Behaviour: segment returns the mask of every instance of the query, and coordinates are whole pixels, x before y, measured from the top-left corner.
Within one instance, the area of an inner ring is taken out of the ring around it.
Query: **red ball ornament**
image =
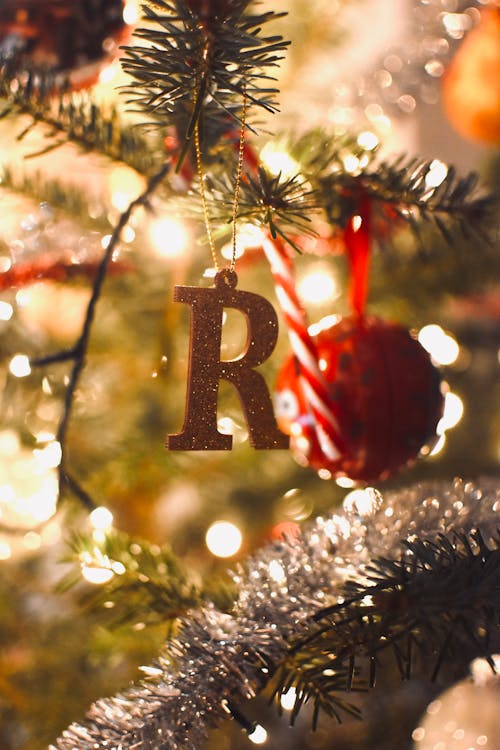
[[[353,479],[367,481],[385,479],[417,456],[422,447],[435,438],[437,424],[442,415],[444,400],[440,388],[440,376],[423,347],[403,326],[371,316],[348,316],[321,330],[313,339],[317,348],[319,364],[327,385],[331,401],[329,405],[337,421],[344,445],[338,458],[332,461],[326,457],[317,439],[313,420],[302,391],[298,360],[292,355],[285,362],[279,374],[277,383],[276,414],[279,428],[291,436],[291,446],[299,462],[318,470],[327,470],[334,476],[347,476]]]

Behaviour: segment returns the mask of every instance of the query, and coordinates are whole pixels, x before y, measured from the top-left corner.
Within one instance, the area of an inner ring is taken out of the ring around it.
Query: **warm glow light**
[[[445,395],[443,415],[438,424],[436,430],[438,435],[442,435],[446,431],[456,426],[462,418],[464,411],[464,406],[462,401],[459,396],[451,392],[447,392]]]
[[[323,266],[311,270],[298,281],[298,290],[300,298],[306,303],[315,304],[319,305],[338,298],[340,293],[337,283],[329,268]]]
[[[31,372],[31,368],[29,359],[26,355],[22,354],[16,354],[11,360],[9,366],[9,370],[14,376],[19,378],[28,376]]]
[[[136,23],[139,19],[139,11],[137,2],[134,0],[127,0],[124,7],[122,16],[124,23],[128,25],[132,25]]]
[[[128,167],[118,166],[111,170],[109,174],[109,187],[111,198],[111,202],[114,208],[121,212],[125,211],[133,200],[141,193],[144,188],[144,182],[142,177]]]
[[[444,163],[438,160],[433,160],[430,164],[429,169],[425,177],[425,183],[427,188],[434,188],[439,186],[445,179],[448,173],[448,166]]]
[[[61,444],[57,441],[53,441],[42,449],[33,449],[33,455],[39,468],[48,469],[59,467],[62,456]]]
[[[248,734],[248,737],[252,743],[258,745],[263,744],[267,741],[268,735],[267,731],[265,729],[262,725],[256,724],[252,732]]]
[[[290,687],[286,692],[281,695],[280,699],[280,703],[283,709],[290,711],[294,708],[296,697],[296,690],[294,687]]]
[[[250,224],[245,224],[237,228],[236,243],[236,252],[234,252],[233,241],[229,242],[224,245],[221,250],[221,254],[225,259],[230,260],[234,257],[237,259],[241,257],[248,248],[257,248],[261,246],[265,236],[262,230],[257,226]]]
[[[91,566],[82,565],[82,576],[90,583],[97,585],[102,585],[108,582],[113,578],[114,574],[111,569]]]
[[[6,542],[1,542],[0,540],[0,560],[6,560],[10,558],[12,553],[11,550],[10,545]]]
[[[348,477],[338,477],[335,481],[338,486],[342,488],[349,489],[353,488],[355,485],[355,481]]]
[[[106,84],[110,83],[115,79],[118,74],[120,70],[120,66],[113,63],[103,68],[100,72],[98,78],[100,84]]]
[[[365,150],[373,150],[379,145],[379,140],[375,133],[368,131],[363,131],[358,135],[357,140],[358,144]]]
[[[150,225],[149,234],[155,250],[161,257],[170,258],[175,258],[180,256],[186,251],[188,244],[188,235],[185,227],[180,221],[167,217],[152,221]]]
[[[268,171],[275,175],[281,174],[285,178],[290,178],[297,174],[299,170],[299,165],[292,157],[280,148],[277,144],[267,143],[263,148],[260,154],[261,162],[267,167]]]
[[[429,456],[434,456],[440,453],[443,449],[446,442],[446,437],[444,433],[440,435],[438,440],[437,440],[429,454]]]
[[[460,351],[457,341],[437,324],[430,324],[423,327],[418,334],[418,340],[422,346],[426,349],[436,363],[440,365],[449,365],[456,361]]]
[[[343,162],[346,172],[353,174],[359,169],[360,163],[359,159],[353,154],[349,154],[343,158]]]
[[[97,530],[106,530],[110,529],[113,523],[113,514],[107,508],[103,506],[99,506],[92,511],[89,516],[89,520],[93,528]]]
[[[115,570],[113,565],[107,555],[104,555],[98,547],[94,547],[93,552],[85,551],[80,554],[82,576],[89,582],[96,585],[102,585],[110,581],[113,577],[115,573],[121,573],[122,571]]]
[[[374,488],[368,487],[364,489],[357,489],[353,490],[346,495],[343,502],[344,509],[356,512],[361,516],[370,514],[376,509],[380,502],[380,495]]]
[[[211,525],[206,533],[205,541],[210,552],[215,556],[223,558],[230,557],[237,553],[241,546],[242,542],[242,535],[239,529],[235,524],[225,521],[218,521]]]
[[[269,565],[269,574],[272,580],[279,584],[283,584],[286,580],[286,574],[282,564],[276,560],[272,560]]]
[[[13,314],[13,309],[12,305],[4,301],[0,301],[0,321],[9,321]]]

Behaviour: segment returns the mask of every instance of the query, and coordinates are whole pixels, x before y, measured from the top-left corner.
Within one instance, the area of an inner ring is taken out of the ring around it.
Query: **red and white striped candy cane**
[[[306,313],[297,295],[292,261],[288,255],[285,247],[281,240],[267,236],[263,242],[263,250],[269,263],[273,277],[277,296],[287,326],[291,347],[299,366],[299,377],[304,397],[313,418],[314,428],[320,447],[328,460],[333,461],[339,458],[343,449],[343,442],[338,424],[331,407],[328,389],[320,369],[315,343],[309,334]]]

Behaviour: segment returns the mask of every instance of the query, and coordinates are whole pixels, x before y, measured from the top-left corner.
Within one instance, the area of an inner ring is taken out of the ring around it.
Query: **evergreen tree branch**
[[[182,142],[181,153],[185,153],[199,121],[204,143],[213,143],[222,133],[231,129],[242,99],[245,94],[249,105],[254,105],[269,112],[277,111],[273,97],[278,90],[266,82],[274,80],[266,71],[277,66],[288,43],[279,36],[261,36],[262,26],[285,14],[272,12],[254,14],[249,11],[250,0],[213,0],[204,3],[193,0],[156,0],[143,8],[149,26],[136,30],[135,35],[148,44],[125,47],[126,54],[122,66],[134,82],[124,88],[130,97],[129,101],[164,126],[173,126]]]
[[[320,610],[312,616],[310,633],[291,644],[286,660],[276,670],[277,686],[273,693],[284,692],[291,684],[299,687],[303,702],[313,701],[331,714],[337,706],[349,711],[349,704],[340,705],[337,692],[364,689],[367,684],[374,687],[377,664],[384,651],[392,652],[399,666],[402,679],[410,678],[419,655],[425,663],[434,662],[433,670],[427,676],[436,679],[445,659],[453,660],[457,654],[483,657],[490,661],[489,649],[494,634],[500,635],[500,535],[495,539],[493,548],[487,545],[480,531],[455,535],[450,538],[441,535],[433,542],[423,539],[403,542],[405,551],[400,560],[382,558],[374,560],[366,569],[367,582],[353,581],[346,583],[339,603]]]
[[[47,134],[48,144],[36,152],[28,154],[26,158],[35,158],[71,141],[86,151],[93,150],[128,164],[142,174],[152,175],[164,157],[159,137],[146,137],[134,126],[124,125],[115,109],[106,114],[104,108],[98,105],[84,92],[73,94],[65,90],[65,84],[54,74],[32,68],[17,70],[9,60],[0,61],[0,98],[6,102],[0,117],[16,114],[29,115],[32,119],[28,126],[16,136],[20,141],[38,124],[47,125],[50,129]]]

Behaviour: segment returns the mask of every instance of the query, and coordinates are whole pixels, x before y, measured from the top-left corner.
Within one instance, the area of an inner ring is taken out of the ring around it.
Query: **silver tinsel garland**
[[[284,658],[290,638],[301,634],[316,611],[336,601],[345,580],[365,581],[367,565],[376,558],[402,559],[402,540],[424,539],[434,541],[443,535],[451,540],[455,532],[468,534],[478,528],[486,542],[494,538],[500,519],[500,489],[496,481],[467,482],[456,480],[452,483],[425,483],[382,498],[375,490],[365,490],[361,501],[328,518],[319,518],[305,529],[301,538],[271,543],[254,556],[232,576],[238,588],[238,596],[232,615],[224,614],[210,606],[185,618],[178,640],[170,644],[152,667],[144,668],[147,678],[121,694],[97,701],[91,708],[84,724],[72,724],[50,750],[187,750],[201,749],[209,729],[231,714],[231,707],[255,696],[268,680],[266,662],[277,663]]]

